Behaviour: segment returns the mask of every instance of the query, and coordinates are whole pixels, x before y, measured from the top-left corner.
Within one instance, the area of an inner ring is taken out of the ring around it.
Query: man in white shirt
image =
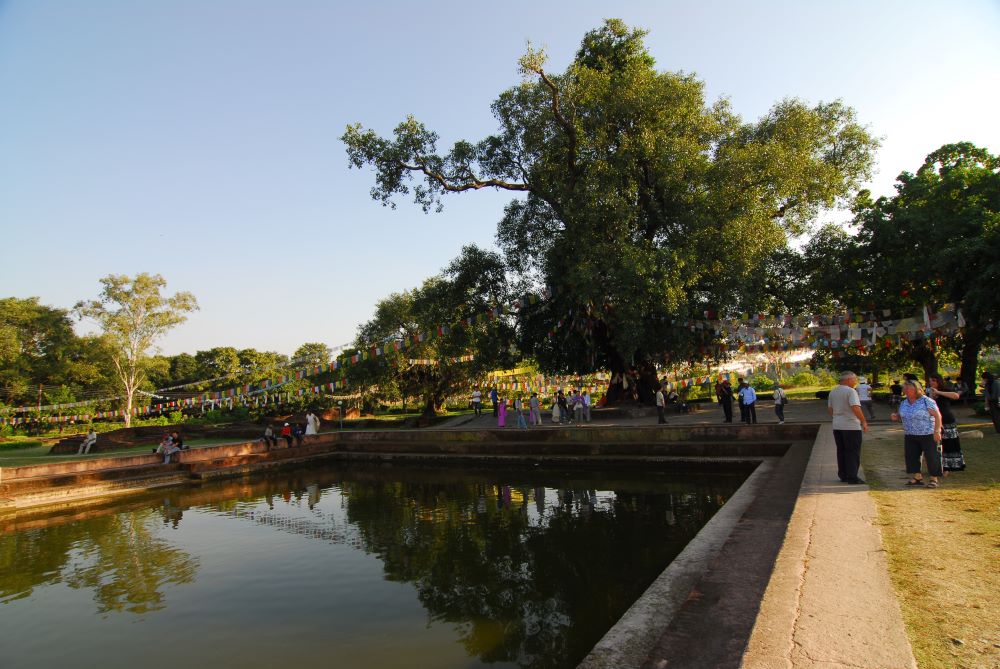
[[[747,424],[757,424],[757,418],[755,405],[756,399],[756,392],[748,380],[739,391],[740,404],[745,408],[745,417],[744,419]]]
[[[657,391],[655,397],[658,420],[658,424],[664,424],[667,422],[665,418],[665,397],[661,386]]]
[[[868,416],[868,420],[874,420],[872,391],[872,387],[867,382],[866,377],[860,377],[856,388],[859,398],[860,404],[863,410]]]
[[[480,416],[482,412],[481,410],[482,404],[482,394],[478,387],[479,386],[474,386],[471,398],[472,405],[476,416]]]
[[[853,372],[846,371],[841,374],[840,384],[830,391],[828,398],[828,412],[832,419],[832,427],[837,450],[838,476],[843,483],[863,484],[866,482],[858,477],[863,433],[868,431],[868,424],[861,409],[859,396],[854,388],[859,380]]]
[[[591,397],[589,393],[589,390],[585,390],[582,396],[584,413],[584,417],[585,421],[589,423],[591,419]]]

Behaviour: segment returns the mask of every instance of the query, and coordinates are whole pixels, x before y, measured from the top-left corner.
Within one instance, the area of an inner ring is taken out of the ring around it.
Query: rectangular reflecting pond
[[[580,469],[477,469],[326,465],[166,491],[56,515],[0,518],[0,665],[5,669],[70,665],[110,667],[260,667],[299,666],[443,668],[500,667],[573,668],[740,485],[750,470],[714,475],[627,469],[611,473]]]

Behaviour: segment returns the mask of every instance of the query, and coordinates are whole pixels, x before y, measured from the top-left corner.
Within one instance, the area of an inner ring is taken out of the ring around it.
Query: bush
[[[692,386],[686,389],[686,399],[690,401],[690,400],[694,400],[701,399],[708,396],[707,393],[707,388],[700,386]]]
[[[31,448],[41,446],[42,442],[37,440],[14,440],[16,441],[0,442],[0,451],[23,449]]]
[[[756,390],[773,390],[775,381],[765,374],[759,374],[751,378],[750,382]]]
[[[839,376],[837,376],[828,370],[823,369],[818,373],[818,383],[822,386],[836,386],[839,382]]]
[[[820,379],[814,374],[807,371],[796,373],[789,381],[789,385],[797,387],[811,387],[820,385]]]

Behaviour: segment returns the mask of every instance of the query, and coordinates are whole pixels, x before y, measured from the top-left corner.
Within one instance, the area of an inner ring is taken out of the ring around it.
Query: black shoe
[[[850,479],[846,481],[846,483],[851,484],[866,484],[866,483],[863,479],[857,478],[853,478],[855,479]]]

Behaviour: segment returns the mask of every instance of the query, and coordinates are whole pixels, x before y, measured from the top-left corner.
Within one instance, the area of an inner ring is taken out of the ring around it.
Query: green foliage
[[[482,314],[493,307],[512,301],[511,284],[506,280],[503,261],[498,255],[468,245],[457,258],[439,275],[426,280],[420,288],[391,295],[378,303],[374,318],[360,327],[356,343],[359,351],[367,351],[376,346],[385,347],[385,354],[371,357],[347,368],[347,376],[353,387],[361,388],[363,394],[381,401],[421,397],[424,413],[433,413],[442,406],[445,398],[464,388],[467,380],[495,367],[512,366],[515,360],[511,347],[515,334],[513,317],[505,315],[469,324],[461,323],[462,319]],[[419,333],[435,335],[413,345],[412,338]],[[454,359],[475,352],[475,360],[458,362]],[[437,328],[443,324],[449,326],[449,332],[438,335]],[[404,343],[407,347],[394,350],[393,343]]]
[[[817,376],[819,385],[824,386],[833,386],[839,384],[839,376],[826,369],[818,370]]]
[[[55,403],[57,398],[77,393],[82,387],[102,386],[108,382],[109,362],[106,343],[101,337],[76,337],[67,311],[39,304],[38,298],[0,298],[0,399],[11,405],[36,404],[39,384],[44,387],[43,404]]]
[[[81,318],[90,318],[98,324],[109,344],[109,352],[119,386],[125,398],[125,425],[131,425],[131,412],[135,393],[146,382],[145,368],[149,359],[148,352],[155,342],[171,329],[185,321],[188,313],[199,308],[193,294],[182,292],[166,298],[160,293],[167,283],[160,275],[141,273],[133,277],[122,275],[110,275],[101,279],[102,289],[99,299],[78,302],[74,309]]]
[[[756,390],[761,391],[773,390],[775,381],[773,379],[765,374],[759,374],[751,378],[751,383]]]
[[[813,387],[821,385],[819,377],[815,374],[805,371],[803,371],[796,374],[789,379],[788,384],[794,387]]]
[[[17,440],[5,441],[0,441],[0,451],[18,450],[38,447],[42,445],[42,441],[27,439],[15,439]]]
[[[508,204],[496,236],[513,275],[559,288],[552,300],[524,311],[519,339],[522,352],[534,355],[544,369],[581,373],[602,367],[621,371],[626,365],[688,359],[705,343],[700,334],[671,326],[670,319],[738,307],[756,292],[750,282],[757,268],[785,243],[786,232],[801,232],[820,210],[846,198],[869,174],[876,141],[856,122],[853,110],[838,102],[809,106],[793,98],[778,103],[759,121],[744,122],[724,102],[706,103],[703,83],[688,74],[657,71],[643,40],[645,33],[614,19],[586,35],[574,60],[561,74],[545,70],[545,53],[531,49],[520,61],[524,82],[500,94],[492,108],[501,129],[477,143],[458,141],[446,155],[437,153],[437,135],[410,116],[395,128],[391,140],[352,124],[343,136],[351,166],[376,168],[372,198],[394,207],[394,196],[411,194],[423,209],[440,208],[444,194],[489,188],[528,193]]]

